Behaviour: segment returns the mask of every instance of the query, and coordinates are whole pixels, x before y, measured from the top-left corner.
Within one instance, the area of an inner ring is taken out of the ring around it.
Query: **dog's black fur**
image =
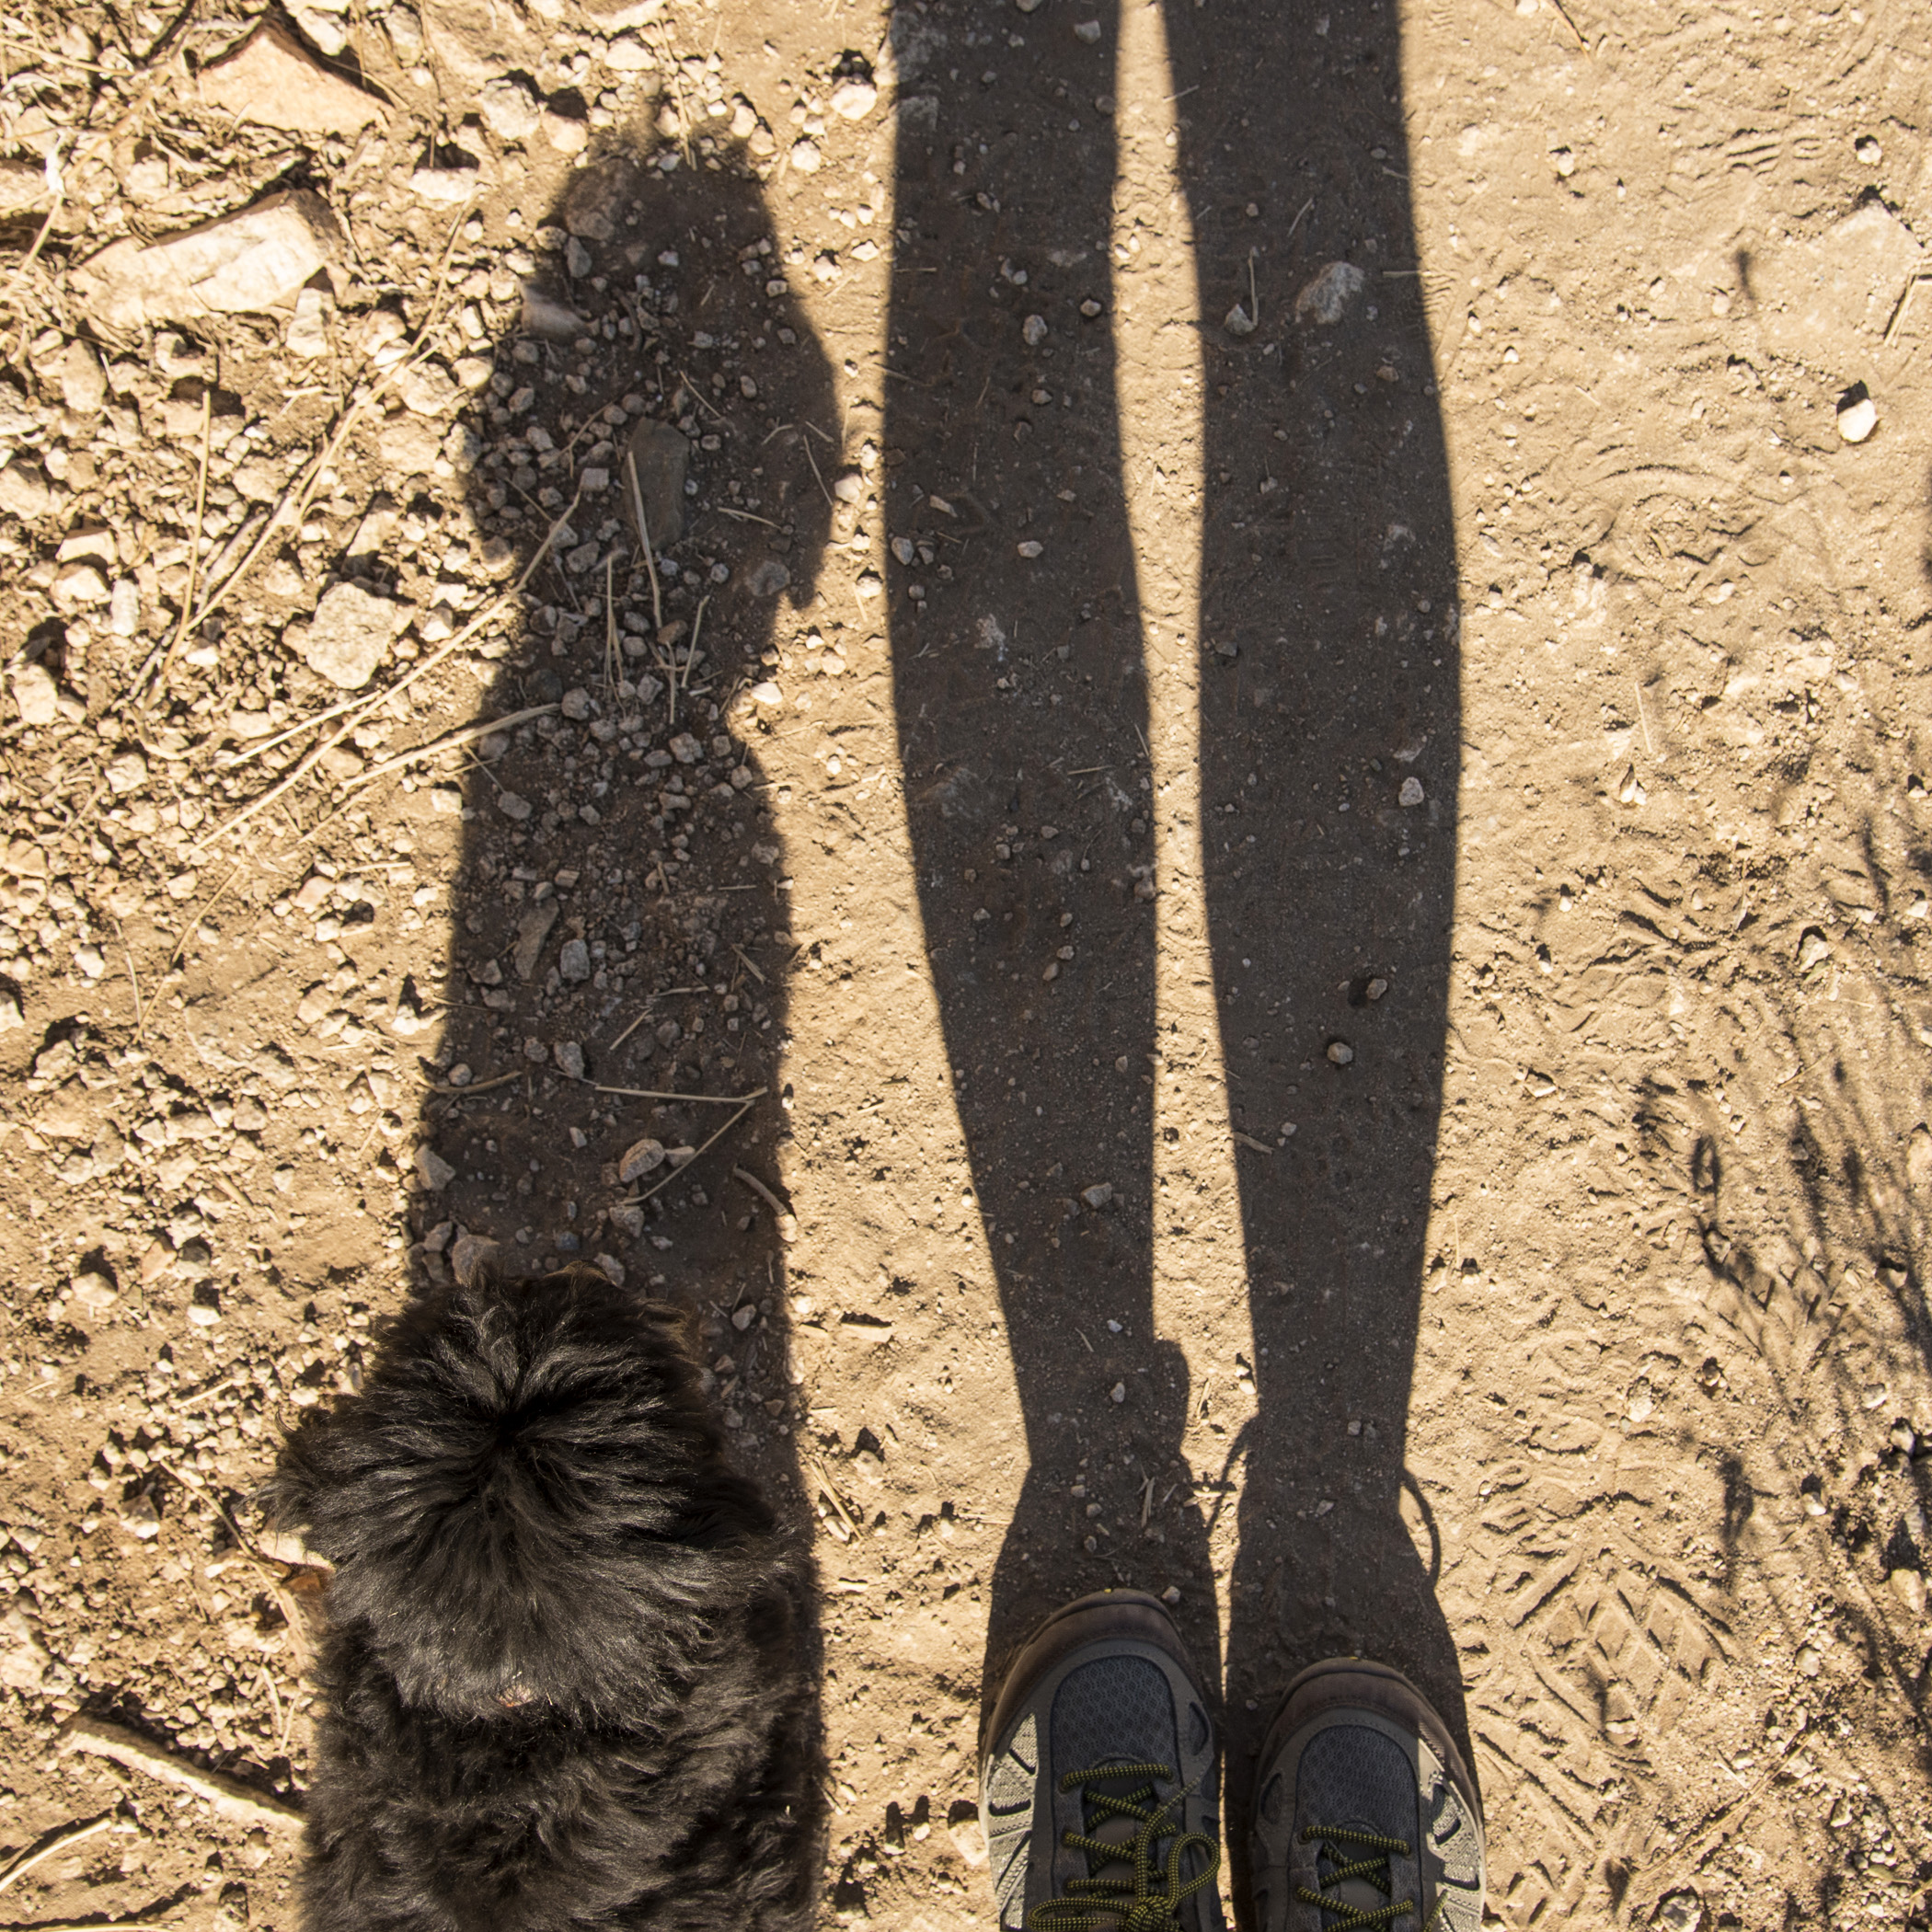
[[[359,1395],[305,1419],[287,1442],[266,1501],[335,1567],[317,1677],[325,1695],[308,1805],[305,1922],[316,1932],[599,1932],[604,1928],[794,1932],[812,1911],[822,1806],[804,1562],[751,1482],[730,1472],[685,1339],[686,1318],[581,1268],[531,1282],[506,1282],[487,1271],[409,1309],[386,1335]]]

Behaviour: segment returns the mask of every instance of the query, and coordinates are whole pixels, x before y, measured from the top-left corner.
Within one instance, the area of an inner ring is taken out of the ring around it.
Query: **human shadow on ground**
[[[1225,1683],[1235,1843],[1248,1754],[1292,1671],[1333,1650],[1369,1650],[1410,1673],[1465,1736],[1458,1660],[1402,1510],[1407,1408],[1419,1320],[1446,1018],[1459,742],[1456,572],[1443,445],[1408,190],[1398,34],[1392,10],[1229,3],[1167,9],[1183,186],[1195,238],[1206,419],[1200,639],[1202,855],[1231,1135],[1237,1133],[1257,1413],[1234,1452],[1245,1465]],[[1144,645],[1125,508],[1110,287],[1116,18],[1103,6],[1096,41],[1052,14],[1026,17],[930,0],[895,17],[902,90],[887,427],[891,528],[915,539],[890,581],[898,724],[927,940],[1024,1412],[1029,1470],[994,1581],[985,1695],[1029,1625],[1064,1597],[1113,1582],[1182,1589],[1182,1624],[1203,1668],[1220,1666],[1202,1506],[1158,1507],[1179,1478],[1190,1390],[1175,1344],[1151,1339],[1154,1215],[1184,1223],[1188,1206],[1155,1193],[1149,1095],[1168,1042],[1156,1037],[1154,907],[1136,891],[1153,861]],[[1252,260],[1262,326],[1237,335],[1220,319],[1249,296]],[[1114,1190],[1104,1213],[1082,1205],[1083,1186],[1104,1171]],[[1071,912],[1076,956],[1043,981]],[[1027,539],[1044,540],[1046,562],[1015,564]],[[1086,1501],[1102,1504],[1111,1538],[1095,1535]],[[1019,89],[991,89],[1002,68],[1025,71]]]
[[[430,873],[450,880],[450,947],[443,986],[405,989],[443,1011],[410,1219],[424,1272],[438,1279],[466,1235],[500,1242],[506,1271],[522,1274],[592,1260],[638,1290],[687,1305],[736,1458],[805,1538],[783,1255],[769,1202],[733,1179],[733,1165],[772,1175],[771,1148],[789,1134],[776,1077],[786,1026],[789,916],[750,697],[782,601],[810,602],[830,519],[796,425],[832,420],[830,368],[789,292],[758,179],[722,142],[712,162],[616,144],[569,171],[552,207],[525,207],[523,326],[495,345],[490,377],[446,452],[471,464],[468,509],[438,518],[431,496],[399,506],[406,569],[431,580],[456,551],[481,549],[501,581],[529,573],[520,622],[485,654],[498,660],[473,715],[507,721],[394,799]],[[815,1673],[821,1655],[816,1601],[795,1604],[799,1648]],[[641,495],[657,554],[654,585],[630,506]],[[801,1897],[818,1886],[816,1843],[801,1850]],[[635,489],[626,454],[640,431],[648,440]],[[765,1092],[743,1114],[720,1098]]]

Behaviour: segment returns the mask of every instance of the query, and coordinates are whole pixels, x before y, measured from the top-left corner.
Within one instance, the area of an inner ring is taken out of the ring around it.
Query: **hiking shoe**
[[[1224,1932],[1219,1892],[1219,1768],[1215,1732],[1202,1688],[1178,1631],[1157,1600],[1140,1592],[1118,1591],[1087,1595],[1069,1604],[1041,1626],[1014,1662],[995,1706],[982,1768],[981,1809],[1001,1932]]]
[[[1363,1660],[1340,1659],[1317,1664],[1294,1678],[1260,1748],[1252,1832],[1250,1873],[1257,1932],[1352,1932],[1386,1927],[1392,1932],[1480,1932],[1484,1902],[1483,1831],[1475,1788],[1443,1722],[1412,1685],[1396,1670]]]

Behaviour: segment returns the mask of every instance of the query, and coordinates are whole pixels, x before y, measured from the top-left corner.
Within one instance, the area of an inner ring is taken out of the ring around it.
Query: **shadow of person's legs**
[[[1238,1860],[1247,1760],[1289,1673],[1328,1651],[1368,1651],[1409,1672],[1461,1734],[1460,1670],[1419,1547],[1431,1534],[1419,1489],[1404,1512],[1404,1446],[1440,1100],[1454,879],[1459,732],[1456,573],[1444,451],[1408,195],[1399,35],[1393,11],[1217,3],[1167,7],[1180,132],[1180,171],[1194,219],[1207,395],[1202,595],[1202,816],[1215,982],[1235,1130],[1272,1152],[1243,1152],[1240,1171],[1259,1409],[1248,1432],[1229,1646],[1230,1814]],[[1259,326],[1244,334],[1222,318],[1259,294]]]
[[[992,1247],[1027,1432],[1028,1473],[993,1581],[984,1698],[1026,1627],[1070,1594],[1122,1581],[1157,1590],[1206,1570],[1199,1524],[1141,1527],[1146,1478],[1175,1481],[1188,1390],[1179,1359],[1151,1347],[1149,1049],[1153,1021],[1153,908],[1137,891],[1153,857],[1141,772],[1147,715],[1134,568],[1125,521],[1107,268],[1113,176],[1111,27],[1091,44],[1048,20],[959,4],[899,15],[898,237],[891,293],[887,427],[890,531],[916,546],[892,565],[891,624],[898,728],[926,935],[979,1202]],[[1012,130],[988,112],[984,87],[1005,68],[1052,108]]]
[[[501,341],[471,416],[469,515],[454,530],[428,497],[398,505],[401,571],[428,574],[454,546],[485,547],[504,581],[530,569],[520,621],[482,654],[493,662],[476,720],[534,713],[407,779],[388,799],[423,864],[449,880],[450,948],[443,983],[408,989],[443,1023],[421,1113],[412,1231],[424,1271],[437,1280],[464,1233],[499,1242],[512,1274],[594,1260],[640,1290],[690,1304],[737,1460],[802,1524],[783,1258],[766,1207],[730,1178],[734,1161],[771,1176],[770,1147],[788,1133],[775,1090],[786,1012],[787,912],[750,696],[785,591],[809,601],[827,517],[795,425],[832,417],[828,365],[787,289],[759,184],[735,155],[694,170],[621,147],[591,156],[523,214],[540,243],[520,331]],[[815,1692],[809,1730],[786,1756],[805,1836],[819,1815]],[[708,1155],[679,1165],[738,1112],[707,1098],[766,1092]],[[798,1642],[816,1674],[818,1605],[803,1597],[792,1606]],[[641,495],[659,558],[655,587],[635,533],[632,502]],[[817,1890],[816,1842],[799,1846],[799,1899]],[[636,487],[625,459],[641,433]]]

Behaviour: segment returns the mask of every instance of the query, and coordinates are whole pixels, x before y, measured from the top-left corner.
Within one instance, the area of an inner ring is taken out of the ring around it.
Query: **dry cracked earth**
[[[1932,1214],[1931,645],[1932,80],[1910,6],[1225,0],[322,0],[266,18],[193,0],[182,10],[26,7],[0,25],[0,1889],[17,1923],[290,1927],[319,1573],[252,1503],[288,1420],[355,1386],[374,1329],[475,1238],[534,1269],[572,1257],[695,1306],[730,1440],[815,1545],[830,1824],[822,1917],[919,1932],[993,1921],[974,1804],[978,1723],[1012,1640],[1064,1594],[1123,1582],[1166,1593],[1221,1701],[1236,1817],[1271,1696],[1303,1662],[1361,1649],[1409,1669],[1449,1715],[1481,1781],[1497,1921],[1708,1927],[1926,1923]]]

